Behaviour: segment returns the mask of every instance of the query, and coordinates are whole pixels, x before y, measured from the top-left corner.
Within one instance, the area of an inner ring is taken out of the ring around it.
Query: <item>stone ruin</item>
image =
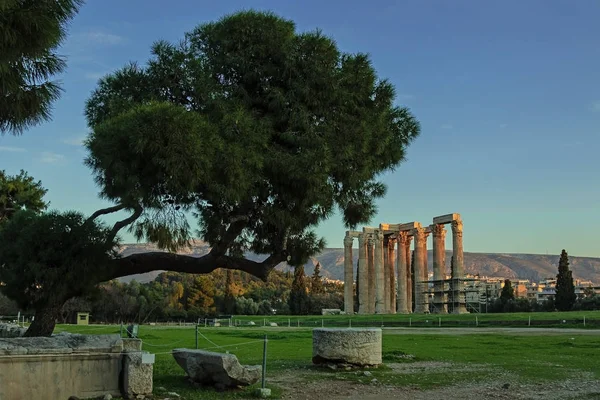
[[[147,354],[141,351],[142,342],[138,339],[121,339],[119,335],[86,335],[62,333],[49,337],[22,338],[0,338],[0,399],[29,399],[44,400],[67,399],[72,396],[76,398],[95,398],[107,395],[129,398],[142,398],[152,394],[153,355]]]
[[[430,313],[427,253],[427,237],[433,233],[433,312],[443,314],[450,312],[459,314],[467,313],[465,292],[463,283],[465,275],[463,259],[463,224],[460,214],[454,213],[433,218],[432,225],[423,227],[420,222],[400,223],[396,224],[382,223],[377,227],[364,227],[362,231],[347,231],[344,241],[344,313],[354,314],[354,287],[353,248],[354,238],[358,239],[358,314],[389,314]],[[447,290],[445,277],[446,265],[445,246],[446,224],[450,224],[452,229],[453,257],[452,277]],[[414,275],[411,271],[411,243],[414,238]]]

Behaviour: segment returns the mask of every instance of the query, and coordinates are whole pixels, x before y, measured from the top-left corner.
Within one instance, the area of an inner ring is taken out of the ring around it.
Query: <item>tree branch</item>
[[[213,256],[224,256],[231,244],[241,233],[248,223],[249,218],[239,218],[231,222],[228,228],[224,233],[220,239],[212,248],[210,252]]]
[[[126,226],[132,223],[140,217],[143,211],[143,208],[138,204],[134,206],[134,213],[129,217],[123,220],[116,222],[113,227],[111,231],[110,236],[111,239],[115,237],[120,230]]]
[[[177,272],[199,274],[207,274],[219,268],[233,269],[246,272],[266,281],[271,270],[281,263],[288,260],[287,250],[271,255],[261,262],[257,262],[244,258],[224,256],[216,256],[211,253],[199,257],[163,252],[157,252],[139,253],[112,260],[102,277],[102,282],[129,275],[146,273],[157,270],[165,270]]]
[[[98,217],[102,215],[104,215],[116,212],[121,210],[125,208],[125,205],[121,204],[115,206],[95,211],[84,223],[84,224],[88,224],[90,223]]]

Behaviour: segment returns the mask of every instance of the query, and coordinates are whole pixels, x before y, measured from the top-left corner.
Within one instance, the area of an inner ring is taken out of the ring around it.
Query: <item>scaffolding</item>
[[[473,296],[468,296],[468,293],[479,293],[479,289],[472,283],[480,279],[470,278],[448,278],[450,279],[421,281],[415,283],[420,286],[421,292],[423,295],[420,301],[424,302],[423,307],[427,312],[435,314],[443,314],[447,313],[454,314],[460,314],[474,312],[480,312],[480,307],[474,307],[472,303],[466,300]]]

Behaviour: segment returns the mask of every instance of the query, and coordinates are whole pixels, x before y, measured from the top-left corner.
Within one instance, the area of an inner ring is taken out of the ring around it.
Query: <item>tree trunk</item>
[[[62,307],[64,303],[56,304],[49,305],[36,311],[34,320],[24,335],[26,337],[30,337],[51,336],[56,324],[56,319],[60,317]]]

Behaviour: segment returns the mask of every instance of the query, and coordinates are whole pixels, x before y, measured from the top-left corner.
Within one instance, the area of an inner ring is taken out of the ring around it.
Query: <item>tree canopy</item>
[[[0,5],[0,133],[9,132],[16,135],[20,134],[24,129],[49,119],[52,104],[59,96],[61,89],[58,83],[50,80],[52,76],[64,71],[67,63],[55,52],[65,37],[67,24],[79,10],[84,0],[56,0],[50,1],[28,0],[1,0]]]
[[[227,16],[216,22],[201,25],[187,34],[180,44],[172,44],[162,41],[153,44],[151,58],[144,67],[132,64],[102,79],[86,105],[86,115],[92,131],[86,143],[90,153],[86,162],[93,172],[103,197],[132,212],[132,230],[139,239],[145,239],[171,250],[185,244],[191,233],[186,217],[189,211],[198,218],[201,236],[213,247],[211,253],[187,272],[204,272],[201,266],[238,268],[264,278],[275,265],[290,258],[291,265],[299,265],[325,244],[312,229],[339,208],[346,225],[351,227],[368,221],[376,211],[375,201],[385,194],[385,185],[377,179],[381,173],[394,169],[404,160],[407,147],[419,133],[419,124],[407,109],[394,105],[395,90],[387,80],[379,79],[367,55],[341,53],[333,40],[319,31],[297,33],[293,22],[269,13],[247,11]],[[271,256],[262,263],[249,262],[241,256],[247,251]],[[145,272],[137,262],[138,272]]]
[[[48,191],[42,187],[41,181],[35,181],[33,177],[29,176],[25,171],[21,170],[19,174],[14,176],[7,175],[5,171],[1,169],[0,174],[0,223],[4,222],[20,210],[29,210],[37,213],[46,209],[48,205],[42,198]]]

